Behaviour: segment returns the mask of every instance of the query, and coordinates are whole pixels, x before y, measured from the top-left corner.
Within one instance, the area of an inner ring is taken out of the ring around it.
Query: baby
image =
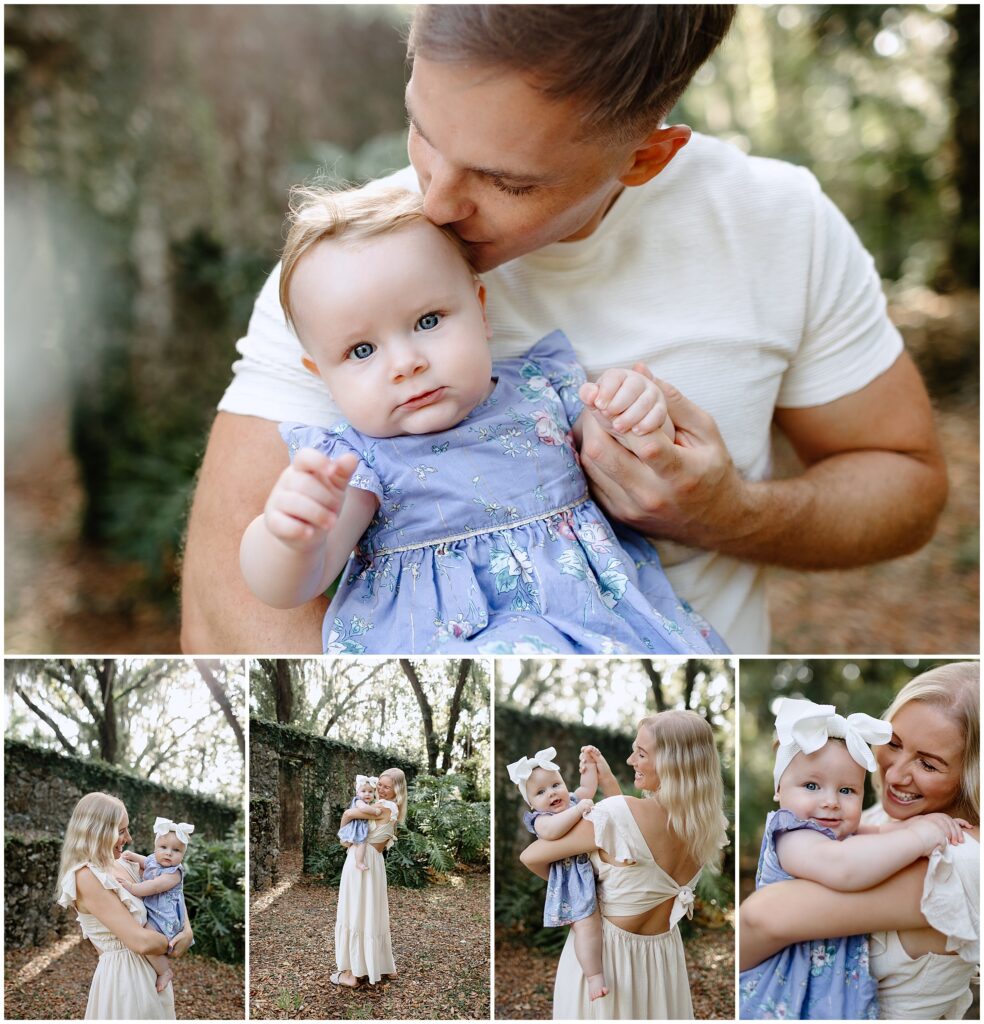
[[[184,929],[183,879],[185,870],[183,860],[194,826],[187,823],[177,823],[165,818],[156,818],[154,825],[155,841],[154,854],[145,857],[126,850],[123,854],[123,859],[137,864],[141,870],[141,881],[136,883],[123,880],[121,884],[129,891],[142,899],[147,912],[147,925],[165,936],[171,941]],[[162,992],[174,977],[167,955],[147,956],[157,975],[156,989]]]
[[[356,851],[356,867],[362,871],[370,870],[365,863],[365,853],[369,827],[368,819],[354,819],[338,830],[338,837],[344,847],[354,846]],[[350,804],[350,809],[368,810],[375,801],[377,778],[357,775],[355,785],[355,795]]]
[[[774,775],[779,810],[768,814],[756,879],[757,887],[792,878],[808,879],[840,891],[859,891],[875,885],[947,842],[964,842],[961,827],[968,823],[937,812],[877,827],[860,825],[866,773],[878,767],[868,744],[885,744],[893,736],[890,724],[861,713],[840,716],[832,705],[819,705],[807,700],[784,698],[779,705],[776,722],[778,741]],[[741,1019],[868,1019],[877,1016],[877,983],[868,972],[868,936],[853,936],[794,944],[740,976]]]
[[[544,927],[572,926],[577,960],[587,981],[591,1000],[595,1000],[608,994],[602,959],[602,925],[595,894],[595,879],[589,856],[583,854],[552,863],[549,870],[544,915]],[[557,765],[552,760],[557,751],[552,747],[537,752],[532,758],[525,757],[507,766],[510,780],[516,784],[530,811],[524,813],[524,822],[530,833],[547,841],[565,836],[582,818],[590,813],[598,784],[597,766],[586,760],[580,778],[580,784],[573,794],[569,793]]]
[[[610,524],[589,495],[577,455],[581,416],[587,408],[618,438],[630,433],[663,451],[675,435],[660,388],[643,371],[610,369],[588,384],[568,340],[555,330],[525,354],[491,363],[484,287],[472,271],[462,241],[423,216],[420,196],[401,190],[369,189],[331,194],[308,192],[294,213],[281,268],[281,303],[304,348],[303,365],[324,380],[346,420],[329,429],[295,424],[281,426],[293,459],[241,541],[241,566],[254,594],[274,607],[297,607],[322,593],[348,564],[322,628],[325,653],[634,653],[705,652],[725,649],[710,627],[674,594],[652,546],[640,535]]]

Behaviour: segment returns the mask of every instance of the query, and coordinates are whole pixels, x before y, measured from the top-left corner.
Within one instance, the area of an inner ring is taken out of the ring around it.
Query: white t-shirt
[[[485,273],[493,354],[499,358],[527,351],[537,339],[559,327],[570,339],[589,376],[642,361],[714,417],[738,471],[750,481],[770,476],[770,428],[775,408],[823,405],[863,388],[892,365],[902,351],[902,340],[887,318],[881,286],[872,258],[808,171],[779,161],[747,156],[729,144],[696,134],[663,172],[644,186],[624,189],[594,234],[583,240],[556,243]],[[301,367],[299,343],[287,327],[278,303],[276,269],[261,290],[246,336],[240,340],[234,378],[219,405],[221,411],[328,426],[338,417],[325,385]],[[718,554],[655,541],[674,589],[713,624],[737,654],[767,653],[769,633],[764,567]],[[385,181],[417,189],[416,176],[408,167]]]

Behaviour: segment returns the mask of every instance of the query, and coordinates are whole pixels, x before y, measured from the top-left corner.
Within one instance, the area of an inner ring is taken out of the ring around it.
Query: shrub
[[[189,851],[184,889],[185,897],[195,936],[194,952],[211,956],[228,963],[243,963],[245,946],[244,845],[240,827],[239,834],[231,833],[227,839],[219,841],[193,842]]]

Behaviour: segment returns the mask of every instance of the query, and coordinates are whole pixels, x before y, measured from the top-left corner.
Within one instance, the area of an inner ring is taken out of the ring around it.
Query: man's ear
[[[640,143],[631,155],[631,164],[619,179],[625,186],[634,186],[643,185],[664,170],[673,158],[690,140],[692,131],[687,125],[676,125],[655,130]]]
[[[315,362],[306,355],[303,355],[301,361],[303,366],[311,373],[320,378],[321,376],[320,372]]]
[[[487,295],[485,287],[481,280],[477,278],[475,279],[476,293],[480,303],[482,311],[482,317],[486,340],[491,340],[493,333],[487,317],[487,312],[486,305]]]

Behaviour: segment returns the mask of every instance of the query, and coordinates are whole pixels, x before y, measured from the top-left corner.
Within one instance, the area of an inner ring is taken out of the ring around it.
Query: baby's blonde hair
[[[301,259],[319,242],[335,239],[359,240],[388,234],[416,223],[429,224],[441,231],[455,246],[470,270],[472,257],[468,247],[450,227],[435,225],[423,214],[423,196],[402,188],[376,186],[358,189],[336,189],[314,186],[296,186],[291,190],[288,234],[282,256],[279,290],[280,302],[288,323],[297,332],[289,293],[291,280]]]
[[[119,839],[120,824],[125,813],[125,805],[117,797],[101,792],[92,792],[82,797],[75,806],[65,832],[58,875],[59,889],[62,880],[68,871],[81,864],[90,863],[106,871],[111,871],[114,862],[113,851]]]
[[[979,770],[980,667],[977,662],[960,662],[934,668],[913,678],[898,693],[882,717],[889,723],[902,707],[912,701],[922,702],[937,708],[958,725],[963,741],[963,759],[960,790],[949,814],[967,819],[977,826],[980,822],[979,805],[980,776]],[[876,775],[875,790],[881,793],[881,779]]]
[[[721,768],[711,725],[696,712],[685,710],[670,710],[646,717],[638,723],[652,743],[648,749],[653,759],[653,766],[659,781],[659,790],[651,794],[666,810],[669,827],[684,841],[691,856],[701,865],[716,866],[720,850],[724,824]]]
[[[399,810],[397,822],[401,823],[405,821],[407,810],[407,786],[405,774],[400,768],[389,768],[382,773],[378,778],[389,777],[393,783],[395,799]]]

